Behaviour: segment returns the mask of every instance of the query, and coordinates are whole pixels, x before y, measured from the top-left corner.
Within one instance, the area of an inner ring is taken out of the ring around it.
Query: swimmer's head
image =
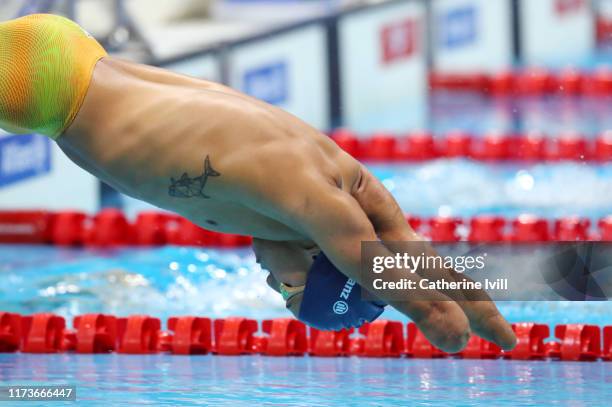
[[[100,45],[75,23],[63,17],[46,14],[36,14],[0,23],[0,128],[13,133],[40,133],[56,139],[72,122],[79,110],[89,86],[94,66],[106,53]]]
[[[300,320],[315,328],[323,330],[338,330],[359,327],[367,322],[371,322],[378,318],[382,313],[386,304],[379,301],[362,300],[361,286],[341,273],[329,260],[324,253],[320,253],[316,258],[308,274],[304,290],[299,300],[299,311],[297,315]],[[296,306],[288,303],[288,306]]]

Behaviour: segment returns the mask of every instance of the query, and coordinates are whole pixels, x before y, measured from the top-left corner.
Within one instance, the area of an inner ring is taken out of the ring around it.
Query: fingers
[[[517,339],[515,334],[510,325],[498,310],[494,303],[490,301],[462,301],[458,303],[470,320],[470,326],[473,332],[484,339],[496,344],[505,350],[511,350],[515,347]]]
[[[396,252],[405,250],[405,245],[397,245],[390,242],[416,242],[422,240],[407,223],[399,206],[387,189],[372,175],[366,169],[362,169],[362,181],[359,189],[354,192],[354,196],[374,226],[376,233],[390,251]],[[485,290],[474,290],[467,292],[454,290],[441,292],[457,302],[469,320],[470,327],[478,335],[497,344],[506,350],[514,348],[516,339],[510,325],[499,312]],[[450,269],[441,268],[432,270],[416,270],[420,276],[432,280],[444,279],[448,281],[460,281],[468,278]],[[423,242],[423,251],[430,255],[437,255],[429,243]]]
[[[394,304],[398,309],[403,307],[403,310],[415,323],[428,340],[436,347],[448,353],[456,353],[463,349],[466,345],[470,336],[469,322],[466,316],[458,305],[451,301],[414,301],[409,303],[404,302],[399,304]]]

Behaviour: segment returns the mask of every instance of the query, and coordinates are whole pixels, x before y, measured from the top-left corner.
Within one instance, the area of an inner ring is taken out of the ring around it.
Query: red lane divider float
[[[357,159],[366,161],[403,162],[417,162],[441,158],[467,158],[483,161],[519,161],[538,162],[543,161],[552,162],[561,161],[600,162],[612,162],[612,131],[604,132],[594,139],[588,139],[580,134],[571,132],[563,133],[551,138],[539,133],[530,133],[517,135],[492,133],[477,137],[464,132],[451,132],[440,138],[435,138],[431,133],[418,132],[401,135],[386,133],[376,133],[370,136],[359,135],[347,129],[337,129],[330,135],[338,146]]]
[[[0,243],[10,243],[14,244],[25,243],[34,244],[47,243],[63,246],[113,247],[130,245],[147,246],[155,246],[169,244],[185,246],[220,247],[233,248],[251,245],[251,237],[219,233],[206,230],[177,215],[159,212],[146,212],[139,214],[135,222],[130,223],[122,212],[116,209],[105,209],[92,217],[82,212],[66,211],[53,212],[39,211],[0,211]]]
[[[456,354],[448,354],[434,347],[413,323],[404,324],[396,321],[380,320],[364,325],[358,330],[322,331],[306,327],[302,322],[289,318],[265,320],[260,323],[252,319],[235,317],[213,321],[209,318],[192,316],[172,317],[167,320],[167,330],[162,330],[160,319],[146,315],[134,315],[124,318],[100,314],[88,314],[75,317],[73,322],[74,330],[67,329],[64,317],[48,313],[36,314],[30,316],[0,312],[0,352],[51,353],[59,352],[144,354],[161,353],[188,355],[205,354],[230,355],[258,354],[272,356],[317,356],[338,357],[347,356],[370,357],[454,358],[489,359],[588,361],[612,360],[612,326],[601,328],[595,325],[575,324],[558,325],[553,329],[556,340],[548,341],[551,330],[547,325],[532,323],[512,324],[519,342],[514,350],[506,352],[494,344],[476,336],[472,336],[464,350]]]
[[[107,209],[92,218],[81,212],[0,211],[0,243],[18,244],[23,243],[37,244],[44,243],[66,246],[114,247],[131,245],[142,246],[156,246],[170,244],[183,246],[222,247],[231,248],[248,246],[252,241],[249,237],[212,232],[204,229],[179,216],[160,212],[146,212],[139,215],[134,223],[128,222],[122,213],[113,209]],[[482,215],[469,219],[447,217],[421,218],[410,216],[406,218],[412,228],[428,239],[448,242],[464,240],[475,242],[535,242],[558,241],[612,241],[612,215],[598,220],[593,226],[588,218],[570,217],[552,220],[529,215],[522,215],[512,220],[497,216]]]
[[[607,67],[602,67],[590,72],[585,72],[570,68],[558,71],[553,71],[541,68],[534,68],[516,71],[503,71],[493,74],[478,73],[454,74],[435,72],[431,72],[429,78],[430,88],[434,90],[463,91],[478,92],[498,96],[529,96],[555,94],[562,96],[582,95],[600,97],[612,96],[612,70]]]

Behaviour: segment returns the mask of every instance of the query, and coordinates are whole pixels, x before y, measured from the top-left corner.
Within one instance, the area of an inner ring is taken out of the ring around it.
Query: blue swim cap
[[[341,273],[329,260],[324,253],[320,253],[316,258],[308,274],[298,319],[320,330],[335,331],[345,328],[359,327],[366,322],[372,322],[384,312],[385,303],[377,301],[362,301],[361,296],[361,286]]]

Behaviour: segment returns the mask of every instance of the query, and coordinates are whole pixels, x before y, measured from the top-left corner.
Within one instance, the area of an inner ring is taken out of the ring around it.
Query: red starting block
[[[159,339],[161,324],[160,319],[144,315],[133,315],[126,318],[117,318],[118,349],[118,353],[131,354],[147,354],[159,352]]]
[[[306,326],[301,322],[297,320],[289,318],[280,318],[282,319],[264,320],[262,323],[262,330],[269,336],[261,338],[260,348],[260,352],[266,355],[275,356],[280,356],[295,355],[300,356],[305,354],[307,350],[308,344],[306,333]]]
[[[115,351],[117,343],[117,318],[111,315],[97,314],[87,314],[74,317],[73,325],[76,331],[75,344],[74,350],[78,353],[106,353]]]
[[[350,348],[350,340],[349,336],[355,331],[352,329],[348,330],[344,329],[339,331],[321,331],[314,328],[310,328],[309,349],[309,353],[313,356],[323,356],[327,357],[336,356],[345,356],[349,354]]]
[[[359,338],[358,345],[351,350],[358,356],[375,357],[400,357],[404,352],[404,342],[403,327],[401,322],[382,320],[378,320],[371,323],[366,323],[359,328],[359,333],[365,338]]]
[[[601,336],[600,329],[597,325],[569,324],[567,325],[559,325],[555,327],[555,337],[560,340],[552,345],[548,344],[548,356],[558,358],[564,361],[592,361],[598,359],[601,354]]]
[[[51,233],[51,240],[55,245],[66,246],[80,245],[83,243],[85,232],[85,224],[87,217],[83,212],[75,212],[65,211],[56,213],[53,218]]]
[[[405,349],[407,355],[417,358],[441,358],[448,357],[449,355],[431,344],[413,322],[407,325],[408,332]]]
[[[168,319],[168,329],[174,333],[167,335],[166,341],[167,345],[167,350],[174,354],[206,354],[212,350],[212,324],[210,318],[187,316],[182,317],[172,317]]]
[[[612,326],[606,326],[603,330],[603,343],[602,358],[607,361],[612,361]]]
[[[550,330],[548,326],[543,324],[529,323],[519,323],[511,325],[517,337],[517,345],[513,350],[504,352],[504,357],[510,359],[521,360],[544,359],[547,355],[547,351],[543,341],[550,335]]]
[[[132,229],[124,215],[120,210],[112,208],[100,211],[94,218],[92,224],[85,232],[85,243],[88,245],[106,247],[126,245],[132,243]]]
[[[62,351],[64,347],[64,337],[65,321],[63,317],[49,313],[42,313],[29,316],[22,317],[23,324],[22,327],[23,337],[22,352],[29,353],[56,353]]]
[[[469,340],[466,346],[462,351],[457,354],[457,356],[467,359],[495,359],[499,358],[503,354],[501,348],[493,343],[475,335],[472,335]]]
[[[0,312],[0,353],[10,353],[19,351],[22,339],[22,319],[21,315],[13,313]]]
[[[47,243],[50,239],[50,232],[52,216],[50,213],[42,211],[2,211],[0,214],[0,243],[7,243],[11,244],[18,243]]]
[[[258,330],[258,325],[256,320],[238,317],[214,320],[214,333],[215,341],[214,352],[223,355],[236,355],[253,353],[257,351],[256,341],[254,335]]]

